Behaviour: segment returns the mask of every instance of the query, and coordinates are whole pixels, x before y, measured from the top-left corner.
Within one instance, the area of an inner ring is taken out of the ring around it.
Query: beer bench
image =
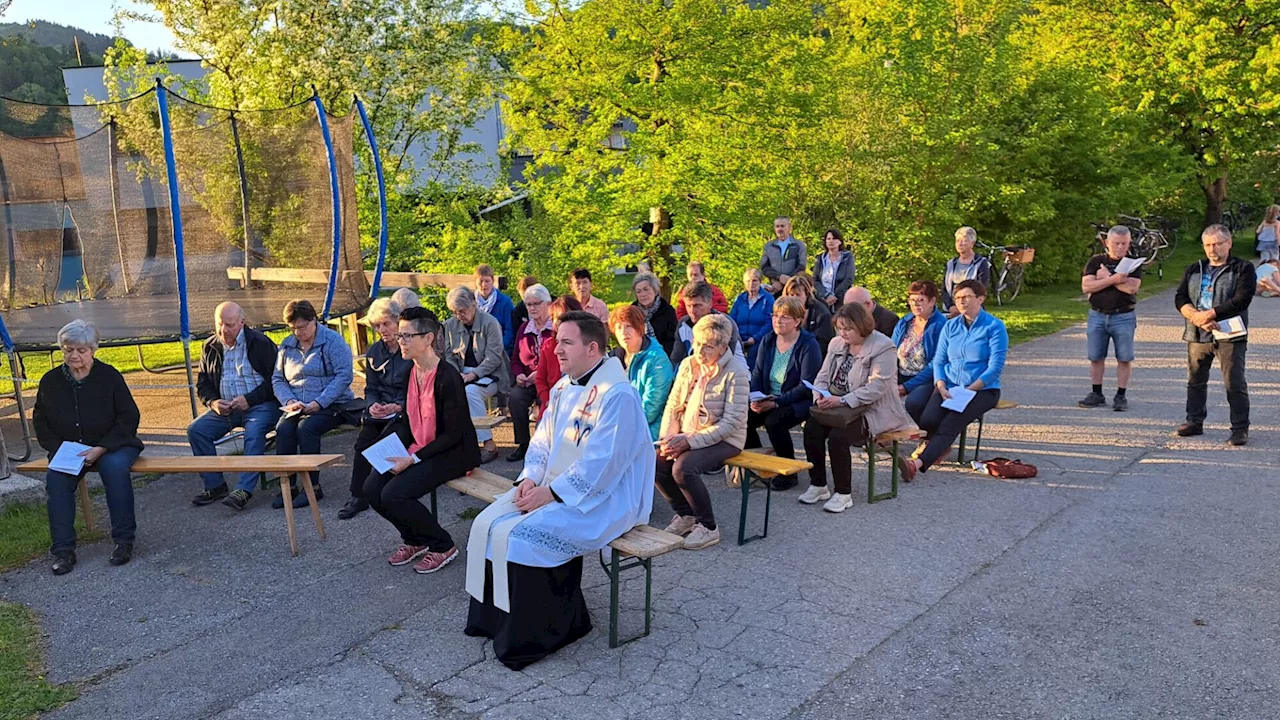
[[[742,496],[740,508],[740,520],[738,536],[738,546],[750,541],[767,537],[768,526],[770,514],[772,487],[770,480],[780,475],[793,475],[813,467],[811,462],[784,458],[752,451],[744,451],[724,461],[726,468],[734,468],[741,471],[745,477],[740,478],[739,484]],[[766,493],[766,503],[762,533],[746,538],[745,529],[750,494],[760,488],[752,489],[753,484],[762,486]]]
[[[296,474],[300,477],[320,539],[327,539],[315,496],[312,475],[321,469],[342,462],[344,456],[340,454],[317,454],[313,455],[271,455],[251,456],[237,455],[215,456],[140,456],[130,469],[132,473],[258,472],[279,477],[281,489],[286,499],[292,497],[289,475]],[[82,514],[88,530],[93,531],[93,514],[86,483],[83,475],[77,487]],[[299,554],[292,503],[285,501],[284,507],[291,552],[294,557]],[[49,460],[44,458],[20,464],[16,470],[25,473],[42,473],[48,470]],[[87,472],[95,471],[90,467]]]
[[[976,420],[977,426],[977,430],[972,457],[973,461],[979,461],[979,455],[981,444],[983,429],[984,414]],[[962,430],[958,440],[959,444],[958,457],[957,462],[961,464],[965,463],[965,448],[966,444],[968,427]],[[997,403],[993,410],[1005,410],[1017,408],[1018,404],[1012,401],[1001,399]]]
[[[683,537],[646,525],[637,525],[609,544],[611,551],[611,560],[606,564],[601,551],[600,564],[610,579],[610,601],[609,644],[612,649],[622,644],[618,640],[619,595],[622,572],[637,567],[644,567],[646,576],[645,599],[645,628],[643,634],[629,638],[625,642],[649,635],[651,630],[652,559],[683,546]],[[448,481],[445,485],[464,494],[490,504],[499,496],[512,489],[514,483],[505,477],[477,468],[465,476]],[[431,492],[431,506],[434,514],[437,506],[436,490]],[[632,558],[630,562],[623,562],[623,558]]]
[[[923,435],[918,431],[894,431],[882,433],[869,440],[865,447],[868,459],[867,480],[867,503],[872,504],[884,500],[897,498],[898,493],[899,471],[898,461],[900,443],[904,441],[919,440]],[[891,490],[881,493],[876,493],[875,473],[877,453],[877,448],[891,448],[890,460],[891,464]]]

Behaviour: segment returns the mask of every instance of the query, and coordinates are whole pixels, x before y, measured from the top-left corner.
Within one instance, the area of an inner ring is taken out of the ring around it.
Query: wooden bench
[[[294,557],[299,554],[291,497],[290,475],[296,474],[301,477],[303,487],[320,539],[327,539],[314,491],[312,475],[321,469],[341,462],[345,456],[339,454],[317,454],[313,455],[211,456],[140,456],[131,468],[132,473],[258,472],[280,477],[281,490],[286,499],[284,507],[291,552]],[[93,531],[93,515],[85,480],[82,475],[78,488],[82,514],[88,530]],[[26,473],[42,473],[48,470],[48,459],[39,459],[20,464],[16,470]]]
[[[917,440],[922,437],[922,432],[913,431],[897,431],[882,433],[869,440],[865,447],[868,459],[867,486],[867,503],[872,504],[884,500],[897,498],[898,492],[899,473],[898,460],[900,443],[904,441]],[[876,493],[875,473],[877,454],[877,448],[889,447],[891,451],[891,489],[883,493]]]
[[[476,430],[491,430],[507,421],[506,415],[485,415],[478,417],[474,416],[471,418],[473,425]]]
[[[625,642],[649,635],[651,630],[652,559],[683,546],[684,538],[646,525],[637,525],[609,544],[611,551],[610,561],[606,564],[601,550],[600,564],[610,579],[610,606],[609,639],[610,647],[615,648],[622,644],[618,640],[619,595],[622,572],[641,566],[645,569],[645,628],[643,634],[628,638]],[[450,488],[487,503],[491,503],[499,496],[512,489],[514,483],[509,479],[478,468],[467,475],[444,483]],[[436,490],[431,491],[431,506],[434,514],[437,507]],[[623,562],[624,558],[633,558],[631,562]]]
[[[793,475],[813,467],[811,462],[784,458],[751,451],[743,451],[725,461],[725,467],[739,469],[745,477],[740,478],[741,500],[738,546],[750,541],[767,537],[770,514],[772,487],[770,480],[780,475]],[[762,486],[766,493],[766,503],[762,533],[746,538],[745,531],[750,493],[754,491],[752,486],[757,484]]]
[[[976,421],[978,427],[973,452],[973,460],[978,462],[982,438],[984,417],[980,416]],[[959,438],[958,463],[964,464],[965,460],[965,450],[968,426],[961,431]],[[997,402],[994,410],[1004,410],[1018,408],[1018,403],[1011,401],[1002,399]]]

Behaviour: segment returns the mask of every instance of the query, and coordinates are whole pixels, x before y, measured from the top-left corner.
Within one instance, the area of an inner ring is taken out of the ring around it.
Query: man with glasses
[[[277,423],[281,413],[270,383],[277,355],[276,345],[263,333],[247,326],[243,309],[235,302],[223,302],[215,310],[215,333],[203,343],[197,379],[197,396],[209,410],[188,426],[186,435],[195,456],[216,456],[216,441],[237,426],[244,429],[244,455],[256,456],[265,454],[267,434]],[[234,491],[229,491],[220,472],[201,473],[204,490],[192,499],[193,505],[204,506],[220,500],[227,506],[237,510],[244,510],[256,487],[258,472],[243,472]]]
[[[1185,320],[1183,340],[1188,343],[1188,375],[1186,409],[1186,422],[1176,429],[1175,434],[1184,437],[1201,435],[1207,414],[1207,390],[1209,374],[1214,356],[1218,359],[1228,400],[1231,431],[1227,442],[1235,447],[1245,445],[1248,440],[1250,406],[1245,375],[1245,360],[1249,325],[1248,310],[1256,290],[1256,270],[1249,261],[1231,255],[1232,239],[1230,229],[1215,223],[1202,232],[1202,244],[1206,257],[1188,267],[1175,293],[1175,305]]]

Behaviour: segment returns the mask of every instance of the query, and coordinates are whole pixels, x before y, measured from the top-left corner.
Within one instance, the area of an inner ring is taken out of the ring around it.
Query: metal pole
[[[250,284],[252,261],[252,236],[249,206],[250,191],[248,185],[243,152],[238,127],[238,122],[234,111],[229,114],[238,172],[242,206],[242,220],[244,240],[244,252],[243,261],[244,275],[242,287],[247,289]]]
[[[191,363],[189,313],[185,267],[185,252],[176,161],[169,115],[167,91],[163,86],[161,79],[156,78],[156,89],[168,181],[171,220],[175,250],[175,261],[179,298],[180,322],[180,336],[183,344],[186,372],[188,380],[187,387],[193,419],[197,416],[197,407]]]
[[[379,149],[372,126],[363,103],[357,94],[354,103],[364,127],[367,140],[371,150],[379,196],[380,225],[378,254],[373,279],[370,290],[370,298],[376,298],[380,288],[381,277],[384,267],[389,237],[387,200],[384,174]]]
[[[14,396],[21,424],[25,449],[24,454],[19,458],[9,458],[15,462],[24,462],[29,459],[32,453],[32,432],[26,414],[24,401],[22,393],[20,364],[16,357],[16,351],[12,348],[8,348],[7,353],[9,359],[10,373],[13,378]]]
[[[198,418],[198,405],[194,385],[194,381],[192,367],[192,359],[190,347],[190,337],[184,337],[182,341],[183,345],[187,382],[187,389],[189,397],[192,419]]]
[[[0,156],[0,199],[3,199],[8,257],[8,302],[6,307],[10,309],[14,307],[16,292],[16,245],[8,179],[3,158]]]
[[[129,275],[123,250],[121,229],[118,214],[118,188],[116,172],[117,140],[116,132],[117,124],[113,117],[108,126],[109,177],[112,196],[112,211],[120,263],[121,276],[126,294],[130,293]]]
[[[322,313],[322,320],[326,321],[329,319],[339,271],[340,247],[342,236],[342,212],[336,158],[326,114],[323,103],[314,88],[312,99],[315,106],[319,125],[326,150],[329,170],[332,206],[332,250],[330,275]]]

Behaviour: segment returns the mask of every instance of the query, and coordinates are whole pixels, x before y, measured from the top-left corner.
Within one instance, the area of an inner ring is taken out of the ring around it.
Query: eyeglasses
[[[395,339],[402,342],[411,338],[424,336],[430,334],[429,332],[420,332],[418,333],[398,333],[394,335]]]
[[[305,331],[313,325],[316,321],[305,321],[300,324],[290,325],[290,331],[294,334],[298,334]]]
[[[788,320],[798,322],[800,322],[800,320],[789,315],[781,314],[775,314],[772,316],[774,320]]]

